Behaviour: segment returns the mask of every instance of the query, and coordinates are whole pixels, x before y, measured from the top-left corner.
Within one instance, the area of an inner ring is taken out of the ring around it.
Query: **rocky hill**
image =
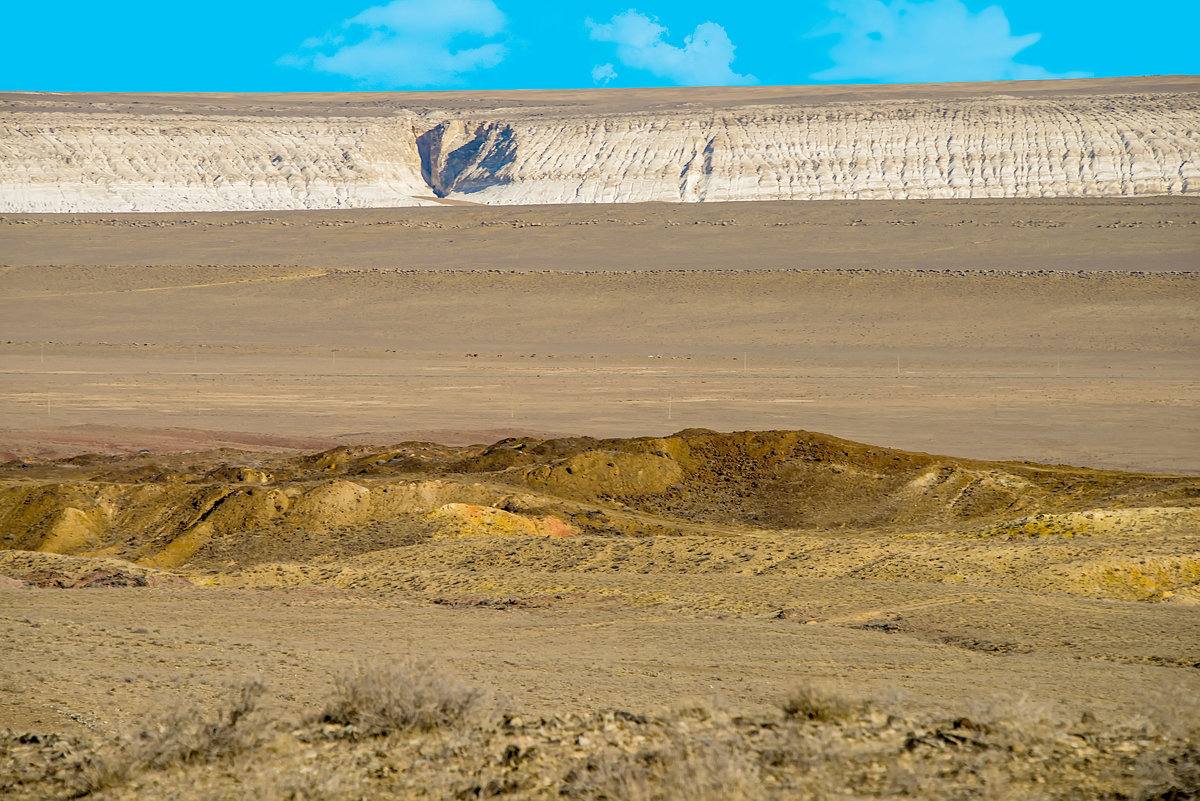
[[[568,101],[553,93],[490,93],[477,96],[392,94],[371,97],[330,95],[280,101],[276,96],[63,96],[8,94],[0,97],[0,212],[195,211],[409,206],[451,201],[493,204],[610,203],[688,201],[1142,196],[1200,194],[1200,81],[1189,79],[1129,79],[1122,83],[1075,81],[1003,85],[961,85],[954,91],[901,87],[849,99],[833,91],[671,90],[666,94],[581,93]]]

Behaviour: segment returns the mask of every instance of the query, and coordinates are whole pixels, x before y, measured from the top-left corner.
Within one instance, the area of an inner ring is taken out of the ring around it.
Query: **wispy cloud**
[[[496,39],[504,30],[506,19],[493,0],[440,0],[436,4],[418,0],[395,0],[385,5],[370,7],[343,23],[341,31],[305,41],[298,52],[284,56],[278,63],[347,76],[371,85],[406,87],[444,86],[459,83],[465,74],[498,65],[508,53],[504,44]]]
[[[832,0],[827,4],[836,17],[829,27],[816,33],[841,36],[829,53],[835,65],[811,76],[821,81],[933,82],[948,81],[1013,80],[1088,77],[1087,73],[1053,74],[1042,67],[1018,62],[1016,56],[1040,40],[1038,32],[1015,36],[1002,7],[993,5],[973,14],[961,0]]]
[[[606,63],[594,66],[591,72],[593,82],[606,85],[618,76],[612,63]]]
[[[590,19],[585,20],[593,41],[616,43],[616,58],[625,66],[646,71],[680,85],[695,86],[750,85],[758,82],[754,76],[735,73],[732,69],[735,47],[722,26],[712,22],[700,23],[691,35],[684,38],[682,47],[669,44],[666,40],[668,30],[651,17],[632,9],[614,16],[608,23],[597,23]],[[600,80],[597,76],[611,78],[617,76],[609,64],[611,76],[599,65],[593,72],[593,79]]]

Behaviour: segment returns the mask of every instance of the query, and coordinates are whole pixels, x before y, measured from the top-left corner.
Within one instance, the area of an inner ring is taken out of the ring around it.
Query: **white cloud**
[[[618,76],[612,63],[607,63],[594,66],[591,72],[593,82],[598,83],[607,84]]]
[[[472,33],[488,36],[494,36],[503,30],[506,21],[503,14],[492,0],[438,0],[435,4],[424,0],[394,0],[386,5],[369,8],[349,20],[349,24],[360,24],[375,28],[388,28],[412,37],[427,36],[437,38],[460,33]]]
[[[1053,74],[1041,67],[1017,62],[1015,56],[1041,39],[1037,33],[1014,36],[1003,8],[993,5],[973,14],[961,0],[831,0],[828,7],[837,15],[831,26],[817,33],[839,35],[842,39],[829,51],[835,65],[812,76],[815,80],[846,81],[918,82],[1012,80],[1087,77],[1086,73]]]
[[[284,56],[278,63],[347,76],[374,85],[415,87],[453,85],[466,73],[495,66],[508,54],[506,47],[494,39],[503,32],[507,20],[493,0],[440,0],[436,3],[419,0],[394,0],[386,5],[370,7],[345,22],[342,33],[304,41],[299,53]]]
[[[602,25],[587,19],[591,40],[615,43],[617,59],[626,66],[646,70],[655,75],[685,86],[749,85],[758,82],[754,76],[735,73],[732,69],[735,48],[723,27],[713,22],[699,24],[693,34],[684,38],[683,48],[668,44],[665,38],[669,31],[650,17],[631,9],[614,17]]]

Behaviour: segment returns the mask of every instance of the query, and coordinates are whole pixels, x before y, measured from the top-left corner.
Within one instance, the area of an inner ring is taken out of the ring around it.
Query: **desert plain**
[[[1028,798],[1185,799],[1200,795],[1200,283],[1200,201],[1194,193],[1146,194],[1115,178],[1098,197],[912,196],[857,199],[475,205],[463,180],[459,171],[406,207],[59,212],[7,210],[0,216],[0,374],[0,793],[16,798]],[[741,105],[894,103],[996,105],[1169,110],[1194,154],[1195,80],[850,92],[703,92],[668,103],[663,94],[408,98],[432,130],[451,130],[430,108],[520,110],[522,125],[543,115],[698,115],[684,100],[736,116]],[[10,116],[104,114],[250,116],[245,98],[6,97]],[[332,101],[306,96],[270,114],[329,118]],[[383,115],[400,100],[353,96],[356,116]],[[4,198],[26,197],[13,170]]]

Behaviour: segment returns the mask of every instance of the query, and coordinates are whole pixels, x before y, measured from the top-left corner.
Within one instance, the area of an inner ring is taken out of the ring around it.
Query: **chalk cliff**
[[[134,112],[93,107],[40,109],[12,102],[0,119],[0,212],[177,211],[405,206],[457,200],[488,204],[535,204],[589,202],[1134,196],[1200,194],[1200,91],[1144,92],[942,98],[879,98],[858,102],[795,101],[790,103],[648,104],[644,109],[547,106],[404,107],[406,95],[392,95],[394,106],[369,114],[339,113],[331,102],[317,113],[232,109],[180,112],[162,108]]]

